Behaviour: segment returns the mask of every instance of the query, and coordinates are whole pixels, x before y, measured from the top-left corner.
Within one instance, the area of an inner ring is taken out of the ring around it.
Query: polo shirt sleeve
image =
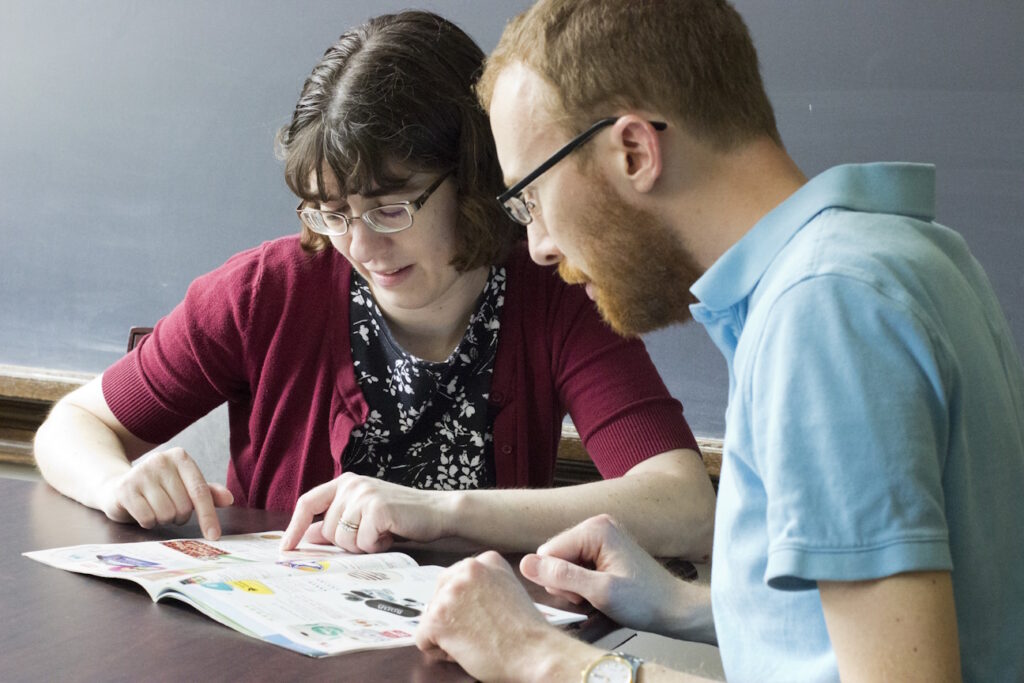
[[[942,483],[947,436],[949,381],[943,369],[940,345],[936,344],[925,321],[906,303],[892,299],[869,282],[839,275],[818,275],[795,284],[773,302],[751,361],[749,396],[754,459],[765,488],[768,555],[765,579],[769,586],[784,589],[813,589],[817,580],[868,580],[907,571],[951,569]]]
[[[644,459],[670,450],[687,448],[699,451],[696,441],[684,417],[681,403],[671,396],[647,352],[642,339],[627,339],[617,334],[602,320],[596,308],[579,286],[565,286],[554,320],[552,361],[557,390],[561,401],[568,411],[589,455],[604,478],[619,477]]]
[[[243,349],[251,313],[252,293],[259,278],[259,260],[251,250],[235,256],[219,268],[198,278],[191,284],[183,301],[156,324],[153,332],[136,347],[104,372],[102,382],[104,396],[114,415],[134,435],[150,443],[163,443],[226,400],[243,398],[248,392]]]

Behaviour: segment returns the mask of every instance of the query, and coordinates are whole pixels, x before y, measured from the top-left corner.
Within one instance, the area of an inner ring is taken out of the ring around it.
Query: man
[[[729,362],[730,392],[709,591],[675,581],[606,516],[586,521],[523,558],[522,573],[554,593],[590,602],[627,626],[718,643],[729,680],[1023,680],[1024,510],[1018,490],[1024,479],[1024,373],[1002,312],[982,270],[957,233],[934,223],[934,169],[911,164],[842,165],[808,181],[782,148],[748,33],[739,15],[723,0],[624,3],[619,0],[543,0],[508,26],[477,88],[488,109],[508,190],[500,200],[528,229],[533,259],[559,264],[564,277],[584,284],[609,321],[622,332],[639,333],[693,316],[706,328]],[[543,625],[501,557],[486,553],[446,572],[417,636],[421,649],[442,652],[482,679],[572,680],[585,668],[584,680],[682,680],[660,666],[610,657]]]

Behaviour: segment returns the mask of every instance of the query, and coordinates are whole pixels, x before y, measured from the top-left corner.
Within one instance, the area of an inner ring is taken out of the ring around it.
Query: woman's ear
[[[662,173],[662,147],[658,131],[648,119],[635,114],[628,114],[621,117],[612,128],[613,142],[619,157],[619,170],[623,174],[622,179],[630,184],[635,192],[648,193]]]

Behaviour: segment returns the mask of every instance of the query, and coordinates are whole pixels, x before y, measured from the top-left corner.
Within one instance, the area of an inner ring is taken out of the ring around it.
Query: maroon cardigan
[[[368,410],[353,371],[349,338],[349,302],[350,264],[333,248],[311,256],[300,248],[297,237],[285,237],[241,253],[192,283],[183,302],[157,324],[152,335],[103,373],[103,393],[114,414],[131,433],[148,442],[162,443],[224,401],[229,403],[231,458],[226,482],[238,505],[291,511],[300,494],[341,473],[340,459],[352,429],[364,422]],[[552,269],[535,265],[521,246],[508,258],[506,292],[490,396],[498,487],[550,486],[563,417],[569,412],[587,450],[604,477],[619,476],[644,459],[667,450],[697,447],[678,402],[670,396],[640,341],[620,338],[603,323],[581,287],[565,285]]]

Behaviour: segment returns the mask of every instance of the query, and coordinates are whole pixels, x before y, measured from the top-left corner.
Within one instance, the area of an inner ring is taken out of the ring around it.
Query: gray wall
[[[292,2],[212,1],[169,2],[4,0],[0,6],[0,363],[98,372],[122,353],[128,326],[151,322],[179,302],[189,282],[239,250],[296,229],[293,203],[272,153],[272,135],[288,118],[303,80],[328,44],[348,25],[412,3],[296,0]],[[984,0],[746,0],[737,3],[757,41],[765,79],[787,147],[808,175],[847,161],[906,160],[931,162],[938,165],[938,220],[963,232],[988,272],[1006,310],[1020,348],[1024,348],[1024,134],[1024,3]],[[695,430],[702,435],[721,435],[726,391],[725,364],[699,327],[674,328],[648,336],[648,345],[674,394],[682,399]],[[414,3],[454,18],[489,51],[506,20],[529,1],[462,0]]]

